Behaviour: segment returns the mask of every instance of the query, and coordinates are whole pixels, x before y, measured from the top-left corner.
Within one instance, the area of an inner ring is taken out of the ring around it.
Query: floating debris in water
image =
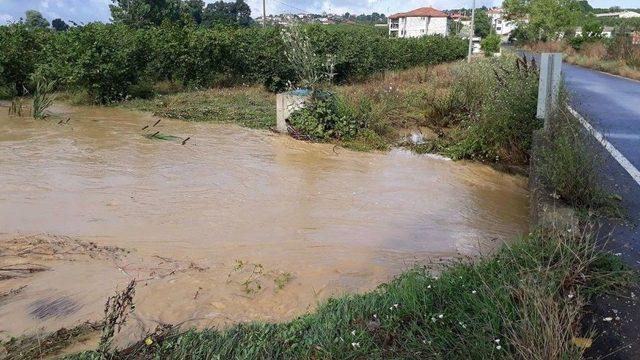
[[[62,317],[67,316],[79,310],[82,306],[70,298],[65,296],[66,297],[40,299],[32,303],[29,307],[30,313],[34,318],[42,320],[54,317]]]
[[[415,133],[415,132],[411,134],[410,139],[411,143],[412,143],[416,145],[420,145],[425,143],[424,137],[422,133]]]
[[[183,139],[181,138],[176,136],[160,133],[162,132],[158,131],[152,134],[145,134],[144,136],[149,139],[153,139],[171,141],[178,141]]]

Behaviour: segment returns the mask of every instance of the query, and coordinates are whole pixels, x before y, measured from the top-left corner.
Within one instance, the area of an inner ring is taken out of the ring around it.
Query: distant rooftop
[[[439,10],[432,7],[424,7],[402,13],[397,13],[389,16],[388,18],[392,19],[396,19],[404,17],[443,17],[445,18],[449,16],[442,11]]]

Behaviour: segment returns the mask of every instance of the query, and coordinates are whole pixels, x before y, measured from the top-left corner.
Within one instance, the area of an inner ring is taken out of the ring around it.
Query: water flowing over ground
[[[476,255],[527,231],[527,194],[525,178],[500,173],[488,167],[396,150],[386,153],[356,153],[329,145],[301,142],[279,135],[227,125],[162,120],[158,125],[152,116],[113,108],[57,106],[53,111],[61,117],[43,121],[7,116],[7,107],[0,110],[0,337],[73,326],[87,320],[100,320],[105,299],[134,278],[139,280],[135,300],[137,307],[125,336],[131,341],[161,322],[189,326],[221,326],[235,322],[255,320],[280,321],[303,313],[332,295],[369,290],[411,266],[445,258]],[[180,139],[164,140],[143,137],[156,132],[189,139],[183,146]]]

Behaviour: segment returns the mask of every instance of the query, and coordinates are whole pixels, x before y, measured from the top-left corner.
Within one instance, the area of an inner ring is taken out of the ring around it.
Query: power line
[[[291,5],[279,0],[273,0],[281,4],[291,8],[302,12],[311,15],[315,14],[304,9],[299,8],[295,6]]]

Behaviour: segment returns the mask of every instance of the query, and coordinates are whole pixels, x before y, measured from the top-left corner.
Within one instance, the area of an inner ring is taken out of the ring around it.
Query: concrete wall
[[[295,92],[289,92],[281,93],[276,95],[276,100],[277,122],[276,127],[278,132],[288,134],[288,129],[286,121],[294,111],[304,108],[306,102],[310,97],[307,95],[303,95],[297,94]]]
[[[430,35],[440,35],[447,36],[449,32],[448,22],[449,22],[448,18],[432,18],[430,23],[429,26],[427,34]]]

